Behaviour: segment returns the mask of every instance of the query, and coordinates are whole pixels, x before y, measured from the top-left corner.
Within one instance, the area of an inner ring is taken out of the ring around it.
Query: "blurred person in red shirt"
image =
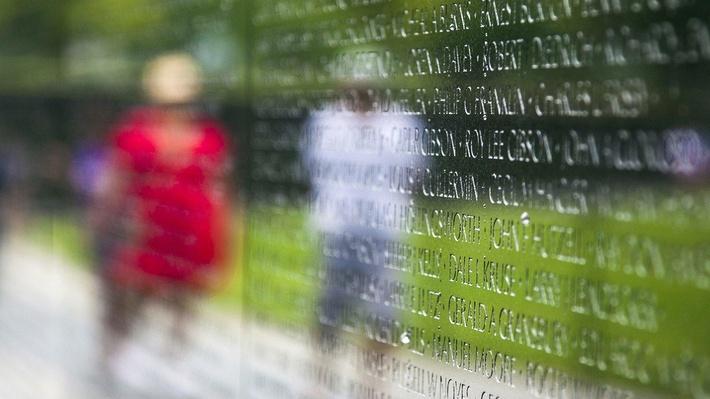
[[[110,370],[111,362],[130,333],[136,318],[146,303],[158,301],[167,304],[173,317],[172,329],[175,346],[178,350],[185,339],[185,324],[190,318],[192,300],[201,294],[212,292],[225,278],[225,266],[228,235],[229,204],[225,181],[229,163],[229,145],[224,131],[216,121],[199,112],[194,104],[201,90],[200,70],[190,56],[182,54],[168,54],[154,59],[145,69],[143,85],[151,105],[132,110],[122,120],[109,137],[108,165],[96,198],[91,223],[98,239],[97,252],[104,289],[105,311],[102,361]]]

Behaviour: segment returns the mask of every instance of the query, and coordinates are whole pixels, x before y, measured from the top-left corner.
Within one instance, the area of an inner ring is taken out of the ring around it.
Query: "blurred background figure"
[[[219,124],[202,113],[196,104],[201,88],[201,72],[195,61],[187,54],[173,53],[154,58],[145,68],[143,86],[150,105],[129,111],[109,136],[106,152],[98,148],[87,148],[84,159],[79,159],[75,180],[80,181],[90,205],[89,222],[94,237],[93,248],[105,300],[101,364],[109,381],[120,383],[142,377],[125,369],[124,357],[130,356],[130,336],[146,305],[159,304],[170,314],[166,335],[172,367],[180,367],[179,355],[187,339],[187,330],[196,298],[211,292],[225,279],[229,204],[225,183],[228,161],[228,145],[226,136]]]
[[[22,225],[22,221],[24,214],[23,206],[26,201],[28,166],[25,149],[21,142],[14,139],[0,138],[0,248],[6,238],[8,231]]]
[[[1,249],[4,241],[4,234],[6,226],[7,208],[7,200],[8,192],[10,167],[9,160],[9,154],[6,154],[4,150],[0,149],[0,247]],[[0,146],[1,149],[5,146]],[[0,266],[2,266],[1,262]]]
[[[104,178],[103,174],[106,172],[108,150],[101,139],[96,137],[90,137],[78,145],[73,155],[70,167],[69,176],[70,182],[77,198],[77,202],[82,206],[91,206],[91,202],[97,198]]]

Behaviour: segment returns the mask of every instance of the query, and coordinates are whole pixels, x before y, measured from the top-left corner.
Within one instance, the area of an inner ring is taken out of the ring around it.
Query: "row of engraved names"
[[[256,24],[266,23],[274,21],[297,18],[302,18],[314,15],[326,15],[338,12],[345,11],[362,7],[376,6],[389,3],[393,0],[262,0],[255,3],[256,8],[254,14],[253,19]]]
[[[551,23],[572,19],[578,20],[616,15],[668,15],[678,10],[695,6],[697,0],[488,0],[458,0],[454,1],[442,1],[438,4],[399,7],[390,11],[375,12],[357,16],[350,15],[325,18],[294,28],[275,27],[261,30],[256,46],[257,54],[272,54],[276,52],[304,51],[317,47],[339,48],[347,46],[381,42],[390,39],[400,39],[461,32],[484,29],[487,33],[501,27]]]
[[[386,88],[351,90],[324,89],[320,90],[289,89],[255,99],[254,110],[259,118],[301,117],[313,113],[331,114],[346,113],[421,115],[423,116],[472,116],[484,119],[494,116],[540,118],[544,117],[589,118],[647,118],[653,111],[654,115],[675,115],[674,108],[666,102],[672,100],[672,86],[661,89],[649,86],[645,79],[637,77],[617,79],[562,81],[557,80],[545,81],[530,79],[519,84],[457,85],[408,88]],[[666,105],[662,110],[660,104]]]
[[[476,172],[464,172],[453,169],[423,168],[415,175],[416,179],[402,184],[388,180],[381,184],[374,180],[362,180],[363,186],[354,181],[341,184],[314,179],[319,185],[318,191],[333,189],[352,192],[354,198],[368,196],[372,198],[374,190],[397,195],[404,202],[408,196],[422,200],[449,200],[466,201],[471,208],[492,206],[501,210],[535,213],[541,211],[560,215],[593,216],[598,221],[628,223],[644,223],[648,226],[658,226],[696,230],[703,227],[696,221],[710,219],[710,190],[689,190],[677,185],[650,185],[629,184],[628,180],[610,182],[603,179],[569,175],[551,177],[523,175],[518,173],[494,172],[483,174]],[[263,184],[266,179],[277,187],[263,193],[272,199],[281,196],[283,202],[295,207],[308,207],[311,200],[305,191],[299,190],[290,196],[283,193],[283,184],[308,181],[301,176],[259,172],[251,177],[256,184]],[[463,206],[461,202],[456,204],[441,202],[441,206]],[[260,225],[270,223],[262,218]],[[372,210],[376,205],[370,203]]]
[[[332,234],[326,234],[327,244],[322,247],[323,255],[331,261],[356,260],[372,268],[342,268],[336,273],[323,274],[323,283],[328,289],[366,301],[438,320],[444,319],[453,324],[483,331],[484,320],[476,317],[476,303],[455,294],[446,295],[440,287],[460,287],[465,289],[453,291],[471,293],[481,300],[486,297],[482,292],[513,298],[521,298],[526,302],[555,307],[566,314],[582,315],[637,329],[656,332],[660,322],[656,307],[658,303],[657,294],[649,289],[538,268],[497,261],[486,256],[479,257],[457,252],[411,246],[408,253],[371,252],[372,238]],[[404,271],[403,279],[386,272],[387,269]],[[418,284],[405,277],[410,275],[426,277]],[[438,284],[436,289],[428,288],[432,283],[430,278],[447,284]],[[395,243],[381,242],[382,246],[397,247]],[[337,241],[346,242],[347,248],[337,245]],[[394,257],[410,257],[405,261]],[[485,309],[486,305],[482,303],[478,308]]]
[[[540,259],[587,267],[642,278],[687,285],[706,290],[710,288],[710,270],[707,266],[710,250],[704,233],[691,231],[675,232],[673,242],[642,233],[621,233],[597,228],[605,222],[584,219],[573,225],[553,221],[535,220],[524,211],[519,217],[480,216],[479,209],[466,210],[446,209],[414,204],[331,195],[319,192],[311,203],[311,213],[320,220],[331,220],[349,226],[387,232],[397,232],[425,238],[445,240],[452,243],[460,243],[477,250],[503,254],[524,254],[536,259]]]
[[[268,181],[277,183],[309,181],[316,184],[319,191],[333,189],[348,190],[355,197],[371,196],[376,192],[400,195],[403,200],[407,198],[466,201],[471,207],[492,205],[510,209],[547,211],[563,215],[592,215],[622,222],[644,222],[655,224],[682,226],[709,219],[710,192],[706,190],[685,190],[677,185],[629,184],[629,178],[610,182],[607,177],[592,177],[570,174],[547,176],[533,176],[529,173],[511,172],[501,170],[494,172],[464,171],[456,168],[397,165],[363,165],[337,161],[335,166],[314,163],[307,180],[292,167],[278,169],[268,166],[276,163],[279,158],[273,157],[265,161],[263,170],[253,172],[251,178],[258,182]],[[331,166],[343,170],[327,169]]]
[[[259,342],[254,342],[252,357],[262,357],[271,354],[280,361],[278,367],[287,374],[293,373],[297,379],[315,385],[333,395],[373,399],[392,399],[409,398],[413,395],[428,399],[504,399],[510,397],[506,394],[513,391],[515,396],[525,393],[534,397],[548,399],[630,399],[638,396],[633,391],[603,382],[581,377],[577,374],[541,363],[539,359],[525,360],[490,347],[474,346],[468,342],[440,335],[434,337],[442,347],[435,357],[411,356],[374,349],[355,340],[336,336],[315,341],[304,335],[303,340],[318,355],[310,357],[294,356],[283,356],[279,348]],[[460,356],[465,356],[470,368],[456,367],[465,373],[453,373],[441,368],[439,364],[450,365]],[[357,375],[349,374],[352,369],[332,368],[328,359],[343,359],[353,359],[353,369],[357,370]],[[275,383],[270,367],[277,367],[274,363],[268,368],[264,368],[262,378],[269,379],[268,388]],[[474,380],[468,377],[466,372],[475,374]],[[460,341],[463,348],[457,350]],[[442,345],[450,345],[447,350]]]
[[[644,337],[628,336],[621,331],[603,329],[587,324],[572,325],[565,321],[553,320],[490,303],[475,302],[474,307],[483,321],[480,330],[470,330],[472,334],[461,334],[451,327],[425,325],[415,320],[400,320],[351,304],[338,307],[338,311],[326,310],[320,314],[319,323],[392,347],[403,348],[425,359],[435,360],[443,364],[486,377],[493,381],[513,387],[521,385],[531,388],[531,377],[539,372],[538,379],[547,372],[544,360],[525,358],[530,350],[570,361],[586,370],[624,379],[640,386],[662,387],[673,392],[705,397],[708,377],[704,372],[710,361],[707,354],[695,351],[688,345],[681,344],[671,350],[658,345],[659,336]]]
[[[336,80],[369,80],[434,76],[449,77],[458,75],[478,77],[493,72],[573,69],[609,66],[614,67],[649,65],[678,65],[710,61],[710,31],[706,23],[693,17],[683,26],[678,28],[667,22],[650,24],[641,28],[633,28],[627,25],[608,28],[600,32],[591,33],[580,30],[564,33],[554,33],[499,39],[486,39],[449,45],[436,44],[427,46],[362,50],[358,49],[338,51],[332,55],[304,53],[269,55],[259,61],[260,68],[256,73],[259,84],[286,86],[306,82],[326,82]]]
[[[250,346],[250,357],[269,360],[261,362],[252,369],[253,379],[261,382],[255,387],[264,394],[273,395],[283,398],[299,397],[299,387],[280,381],[285,375],[305,383],[306,391],[320,390],[334,396],[369,399],[404,399],[413,396],[429,399],[504,399],[509,397],[500,391],[510,392],[510,387],[538,398],[553,399],[571,398],[582,399],[630,399],[636,397],[632,391],[619,387],[577,376],[534,360],[522,360],[495,349],[481,346],[469,347],[470,343],[461,341],[466,348],[452,349],[459,341],[442,336],[436,338],[452,346],[451,350],[442,348],[440,355],[447,358],[470,355],[470,369],[459,367],[465,374],[448,372],[438,364],[448,366],[447,359],[425,358],[403,355],[375,349],[344,337],[335,335],[315,340],[308,336],[302,336],[313,356],[283,355],[281,348],[255,340]],[[352,365],[347,368],[334,368],[330,359],[353,359]],[[477,380],[468,379],[467,373],[475,373]],[[276,375],[272,370],[277,367],[281,372]]]
[[[693,128],[645,129],[598,129],[530,128],[520,127],[504,129],[491,126],[474,128],[468,123],[458,126],[433,121],[424,126],[416,119],[400,124],[380,124],[378,120],[369,121],[360,119],[358,123],[332,124],[326,122],[306,124],[297,148],[302,151],[336,152],[340,154],[357,154],[361,158],[367,154],[399,154],[430,158],[459,158],[477,165],[476,161],[492,161],[507,164],[523,163],[552,165],[563,169],[573,167],[598,168],[622,171],[648,171],[691,175],[706,167],[710,153],[703,134]],[[262,139],[262,149],[269,150],[268,141]]]
[[[503,171],[486,173],[461,171],[444,168],[394,167],[381,170],[379,164],[376,170],[371,170],[375,175],[355,175],[345,174],[335,176],[317,172],[310,181],[318,185],[317,190],[352,190],[353,197],[373,196],[373,192],[400,194],[420,199],[455,200],[466,201],[471,206],[483,206],[492,205],[511,209],[547,211],[562,215],[592,215],[622,222],[645,222],[654,224],[682,226],[710,219],[710,214],[707,209],[710,199],[708,190],[685,191],[681,188],[651,185],[641,186],[630,184],[628,179],[610,183],[606,178],[590,178],[578,176],[533,176],[529,174],[509,173]]]

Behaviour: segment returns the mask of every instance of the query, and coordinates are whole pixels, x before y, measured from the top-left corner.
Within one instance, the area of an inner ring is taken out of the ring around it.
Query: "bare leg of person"
[[[170,338],[167,350],[171,357],[176,357],[180,355],[179,352],[185,349],[189,343],[189,325],[194,315],[193,302],[192,293],[185,289],[181,288],[177,288],[170,296],[168,300],[168,305],[172,314],[172,322],[170,334]]]
[[[108,285],[104,291],[105,310],[102,339],[101,366],[104,371],[110,371],[111,364],[121,350],[131,333],[137,318],[139,317],[146,301],[146,295],[140,292],[117,286],[112,282],[104,282]]]
[[[108,371],[111,361],[115,356],[119,349],[127,334],[126,308],[128,307],[128,301],[121,289],[115,286],[113,282],[107,281],[102,281],[104,288],[102,293],[104,305],[102,325],[101,348],[101,356],[100,358],[102,371]]]

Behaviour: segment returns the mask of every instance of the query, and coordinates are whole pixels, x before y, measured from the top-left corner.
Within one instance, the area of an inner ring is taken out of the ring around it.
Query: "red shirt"
[[[197,289],[205,289],[218,267],[223,265],[226,250],[228,209],[225,193],[221,192],[220,183],[224,173],[228,155],[228,146],[226,136],[216,122],[208,119],[196,120],[194,129],[198,136],[192,137],[173,159],[165,156],[166,150],[157,139],[156,130],[165,128],[161,123],[160,110],[141,109],[131,113],[120,126],[111,143],[115,150],[119,175],[126,179],[121,195],[128,225],[125,242],[119,247],[111,264],[111,275],[118,283],[146,288],[158,288],[166,284],[181,285]]]

